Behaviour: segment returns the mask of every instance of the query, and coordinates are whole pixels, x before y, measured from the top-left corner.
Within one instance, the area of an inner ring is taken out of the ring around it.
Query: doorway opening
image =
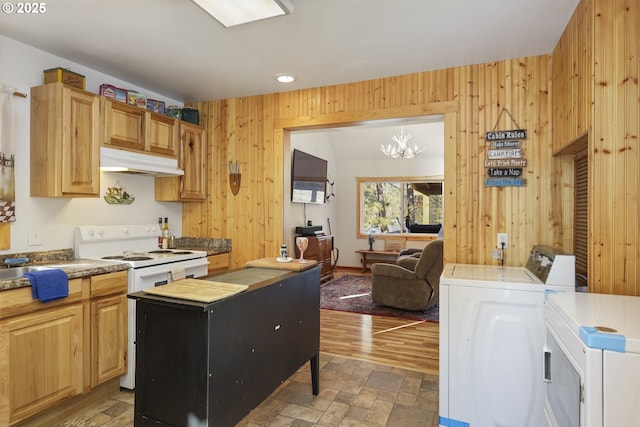
[[[444,114],[401,119],[381,120],[315,127],[311,130],[303,127],[287,130],[284,147],[284,202],[283,229],[285,242],[293,245],[296,227],[310,224],[323,226],[323,232],[334,236],[334,244],[340,248],[340,266],[355,267],[360,266],[360,257],[354,252],[367,246],[367,238],[359,235],[357,189],[356,178],[414,177],[435,179],[444,183],[445,142]],[[290,202],[291,151],[298,149],[328,161],[327,191],[334,196],[324,204],[299,204]],[[412,136],[410,144],[415,144],[425,149],[422,154],[412,159],[390,158],[381,151],[380,146],[389,144],[401,131]],[[412,244],[419,243],[424,236],[414,236]],[[384,245],[384,240],[379,240],[378,245]],[[404,216],[399,220],[404,223]]]

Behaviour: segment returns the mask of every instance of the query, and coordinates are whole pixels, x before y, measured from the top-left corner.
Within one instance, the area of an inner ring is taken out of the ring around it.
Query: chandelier
[[[413,137],[409,134],[405,134],[402,127],[400,135],[394,136],[392,138],[396,145],[390,144],[386,146],[382,143],[380,146],[381,151],[386,155],[393,158],[402,158],[409,159],[418,155],[424,151],[424,148],[419,148],[416,144],[412,147],[408,146],[408,141]]]

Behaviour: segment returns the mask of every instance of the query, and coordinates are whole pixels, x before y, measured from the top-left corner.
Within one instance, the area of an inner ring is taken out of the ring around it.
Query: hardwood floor
[[[320,351],[324,353],[342,356],[400,367],[437,375],[438,371],[439,337],[437,323],[414,321],[404,319],[373,316],[329,310],[321,310],[321,326]]]
[[[321,352],[400,367],[437,375],[439,363],[439,324],[430,322],[418,322],[411,320],[397,318],[374,316],[328,310],[321,310],[321,327],[320,348]],[[350,269],[337,269],[336,277],[346,274],[359,274]]]

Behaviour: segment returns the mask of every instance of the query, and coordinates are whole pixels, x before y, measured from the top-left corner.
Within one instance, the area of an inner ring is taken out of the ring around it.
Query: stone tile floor
[[[242,427],[315,426],[357,427],[362,426],[415,427],[438,427],[438,376],[344,357],[320,354],[320,395],[312,395],[309,363],[305,365],[258,407],[237,425]],[[133,392],[122,390],[119,394],[79,414],[59,425],[66,427],[128,427],[133,426]]]

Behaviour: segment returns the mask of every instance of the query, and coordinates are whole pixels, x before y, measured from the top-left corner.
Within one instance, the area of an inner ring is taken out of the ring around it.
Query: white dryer
[[[638,425],[640,418],[640,297],[612,295],[576,293],[568,294],[549,295],[545,305],[546,341],[544,357],[545,391],[545,426],[562,427],[614,427]]]
[[[536,246],[533,250],[527,267],[505,267],[463,264],[446,264],[440,280],[440,356],[439,425],[445,427],[496,427],[500,426],[541,427],[544,416],[544,388],[541,356],[545,338],[544,325],[544,300],[546,292],[575,292],[575,257],[557,253],[549,248]]]

